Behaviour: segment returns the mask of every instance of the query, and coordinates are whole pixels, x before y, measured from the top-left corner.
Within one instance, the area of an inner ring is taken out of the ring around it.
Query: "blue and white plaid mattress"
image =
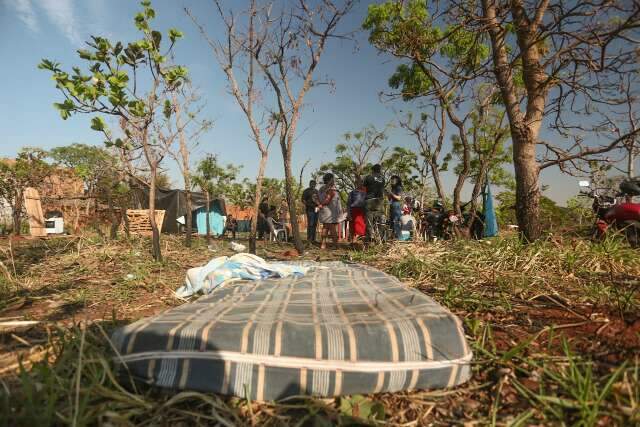
[[[173,389],[207,391],[260,400],[275,400],[294,395],[335,396],[349,394],[452,387],[469,380],[471,355],[459,319],[426,295],[403,284],[395,278],[371,267],[333,262],[320,264],[304,276],[231,283],[193,302],[169,310],[157,316],[141,320],[114,332],[113,341],[119,353],[116,360],[127,365],[128,371],[136,378],[152,385]]]

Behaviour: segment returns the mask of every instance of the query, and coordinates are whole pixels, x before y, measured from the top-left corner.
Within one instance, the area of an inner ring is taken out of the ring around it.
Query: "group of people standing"
[[[322,224],[320,239],[320,247],[325,248],[329,236],[336,247],[338,242],[338,226],[345,221],[349,221],[350,238],[351,242],[360,237],[370,238],[373,226],[385,212],[385,199],[388,200],[394,236],[400,240],[404,229],[415,228],[415,220],[411,221],[405,217],[410,216],[410,208],[404,205],[402,181],[400,177],[396,175],[391,177],[388,191],[381,165],[377,164],[372,166],[371,173],[362,180],[356,179],[355,187],[348,195],[346,212],[343,208],[339,193],[336,187],[334,174],[326,173],[323,177],[323,184],[318,191],[316,180],[311,180],[308,188],[303,191],[302,198],[306,210],[307,222],[307,237],[309,241],[316,242],[317,228],[318,223]]]

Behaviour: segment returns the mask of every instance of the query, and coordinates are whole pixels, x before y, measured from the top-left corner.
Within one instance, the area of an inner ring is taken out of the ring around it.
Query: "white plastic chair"
[[[272,218],[268,218],[268,222],[270,230],[270,238],[275,242],[284,242],[288,241],[288,234],[286,226],[284,224],[276,223]],[[278,236],[282,233],[284,236],[284,240],[278,240]],[[280,227],[282,228],[275,228]]]

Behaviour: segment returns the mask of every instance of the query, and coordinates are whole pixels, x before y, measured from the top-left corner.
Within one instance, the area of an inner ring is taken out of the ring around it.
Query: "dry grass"
[[[0,425],[352,425],[357,424],[386,425],[628,425],[640,422],[640,339],[639,298],[640,256],[615,238],[597,245],[579,238],[557,236],[526,246],[511,238],[480,242],[457,241],[434,244],[400,244],[361,251],[309,252],[304,256],[314,259],[340,258],[371,264],[393,274],[431,296],[463,318],[476,355],[473,380],[458,389],[345,397],[340,399],[301,399],[275,403],[261,403],[203,393],[167,393],[143,388],[114,375],[106,337],[117,326],[181,303],[171,296],[187,269],[213,256],[230,252],[225,242],[217,242],[213,253],[201,242],[190,250],[173,238],[164,239],[166,264],[153,263],[147,254],[145,241],[103,241],[94,237],[26,242],[2,247],[0,273],[0,318],[41,321],[34,327],[0,335]],[[278,258],[290,256],[289,247],[273,245],[262,249],[259,255]]]

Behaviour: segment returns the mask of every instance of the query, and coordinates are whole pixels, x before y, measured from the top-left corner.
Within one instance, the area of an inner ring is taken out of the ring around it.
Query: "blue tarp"
[[[222,215],[216,211],[212,210],[209,214],[210,222],[210,230],[213,235],[219,235],[223,233],[224,229],[224,219]],[[206,235],[207,231],[206,222],[206,211],[204,206],[194,211],[195,221],[197,231],[199,235]]]
[[[494,207],[493,198],[488,180],[485,184],[483,192],[483,206],[484,224],[483,237],[494,237],[498,235],[498,226],[496,217],[496,213]]]
[[[251,221],[249,220],[237,220],[237,226],[238,224],[237,232],[250,232],[251,228]]]

